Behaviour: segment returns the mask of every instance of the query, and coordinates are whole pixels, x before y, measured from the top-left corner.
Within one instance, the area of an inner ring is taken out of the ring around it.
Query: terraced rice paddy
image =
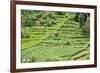
[[[64,15],[63,17],[59,17],[58,16],[57,21],[56,23],[58,24],[48,27],[50,26],[34,26],[26,28],[26,27],[22,29],[26,29],[25,33],[23,34],[27,35],[28,38],[22,38],[22,42],[21,57],[22,62],[26,63],[27,62],[39,62],[56,61],[61,61],[78,60],[85,60],[89,59],[89,41],[90,41],[89,37],[89,33],[85,33],[84,31],[84,34],[79,26],[79,23],[72,20],[69,21]]]

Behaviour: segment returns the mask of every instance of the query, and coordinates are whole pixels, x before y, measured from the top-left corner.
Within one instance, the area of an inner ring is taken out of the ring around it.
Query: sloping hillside
[[[89,59],[89,33],[85,32],[82,32],[82,30],[79,26],[79,23],[72,20],[75,15],[73,12],[69,18],[67,14],[63,16],[56,17],[56,23],[58,24],[51,26],[38,26],[28,27],[27,29],[25,28],[27,31],[23,34],[27,35],[28,38],[22,38],[22,62],[37,62],[50,61],[54,61],[71,60],[84,60]]]

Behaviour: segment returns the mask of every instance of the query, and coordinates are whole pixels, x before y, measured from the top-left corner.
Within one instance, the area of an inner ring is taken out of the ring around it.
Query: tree
[[[82,30],[84,32],[89,32],[90,28],[90,14],[88,13],[76,13],[75,17],[75,21],[78,22],[79,22],[79,26]]]

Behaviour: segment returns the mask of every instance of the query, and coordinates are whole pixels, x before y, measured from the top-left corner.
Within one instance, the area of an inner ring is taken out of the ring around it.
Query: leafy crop
[[[87,44],[89,45],[90,38],[89,25],[90,27],[89,19],[90,15],[87,13],[82,13],[68,12],[64,12],[42,11],[24,10],[22,10],[21,13],[21,26],[22,24],[21,31],[21,36],[22,40],[21,45],[22,45],[21,54],[21,61],[25,63],[28,62],[35,62],[56,61],[73,60],[82,60],[89,59],[89,55],[90,51],[89,50],[90,46],[87,46]]]

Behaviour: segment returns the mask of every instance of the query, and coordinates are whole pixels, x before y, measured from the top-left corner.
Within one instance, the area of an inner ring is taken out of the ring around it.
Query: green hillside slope
[[[89,33],[85,32],[83,33],[81,28],[79,27],[79,23],[72,20],[72,17],[73,19],[75,15],[73,12],[69,18],[67,14],[62,17],[60,16],[56,16],[56,24],[51,26],[36,26],[28,27],[27,29],[25,28],[22,29],[26,29],[26,32],[24,32],[24,36],[29,37],[27,38],[22,38],[22,47],[21,51],[22,50],[21,54],[22,62],[37,62],[54,61],[75,60],[84,60],[89,59],[89,45],[88,47],[85,45],[89,44],[90,39],[89,38]]]

